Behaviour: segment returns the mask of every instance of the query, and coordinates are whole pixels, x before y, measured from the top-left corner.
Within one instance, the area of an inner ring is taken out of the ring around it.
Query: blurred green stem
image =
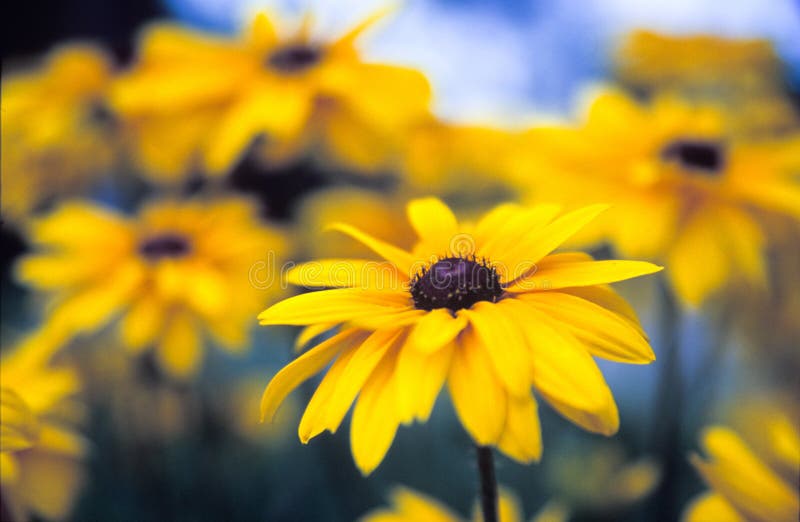
[[[486,446],[476,446],[478,465],[480,480],[481,504],[484,522],[498,522],[498,491],[492,451],[490,447]]]
[[[681,417],[683,405],[683,388],[680,339],[681,331],[681,320],[680,309],[668,281],[663,276],[659,278],[660,312],[659,334],[661,343],[661,372],[657,392],[654,412],[655,416],[651,438],[654,450],[663,466],[661,484],[656,496],[658,521],[672,522],[678,519],[677,488],[683,456],[680,449],[681,425]]]

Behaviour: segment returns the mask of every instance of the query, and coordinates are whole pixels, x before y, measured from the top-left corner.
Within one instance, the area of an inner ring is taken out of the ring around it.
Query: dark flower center
[[[499,276],[494,268],[485,261],[473,258],[448,257],[440,260],[416,275],[411,282],[410,291],[416,308],[428,311],[444,307],[453,311],[468,308],[480,301],[496,302],[503,292]]]
[[[146,258],[151,261],[157,261],[164,258],[177,258],[187,255],[191,249],[189,241],[184,236],[173,233],[165,233],[163,234],[151,236],[140,243],[139,248],[140,253]]]
[[[683,167],[689,170],[696,171],[705,175],[715,175],[721,172],[724,162],[724,151],[722,145],[718,142],[707,140],[703,140],[679,139],[671,143],[664,148],[661,153],[662,157],[668,161],[676,161]]]
[[[270,67],[284,73],[294,73],[302,71],[310,67],[319,62],[322,57],[322,51],[319,47],[306,44],[294,44],[279,48],[268,57],[267,62]]]

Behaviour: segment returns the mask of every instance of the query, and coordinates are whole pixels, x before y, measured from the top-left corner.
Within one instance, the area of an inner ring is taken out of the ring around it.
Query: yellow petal
[[[365,245],[379,255],[396,266],[401,276],[408,280],[417,261],[411,254],[399,248],[371,236],[350,225],[343,223],[335,223],[328,226],[329,229],[342,232]]]
[[[501,253],[491,259],[506,267],[507,273],[516,274],[524,272],[520,267],[527,267],[538,262],[600,214],[607,209],[608,205],[593,205],[565,214],[543,227],[536,229],[523,237],[513,237],[515,246],[508,251]]]
[[[410,307],[410,295],[406,292],[395,292],[344,288],[338,289],[316,291],[292,297],[276,304],[261,313],[258,317],[260,324],[265,325],[275,324],[304,325],[322,323],[339,323],[366,316],[377,314],[407,311]]]
[[[591,354],[614,361],[638,364],[647,364],[655,360],[655,356],[648,342],[628,320],[587,300],[568,294],[557,292],[533,292],[519,298],[534,306],[558,322],[563,329],[568,331],[580,341],[583,341]]]
[[[335,390],[328,401],[324,414],[324,427],[334,433],[367,380],[381,361],[386,357],[394,357],[390,352],[398,349],[400,344],[405,340],[401,331],[397,330],[375,331],[360,344],[344,369]]]
[[[470,309],[461,312],[469,319],[471,327],[475,333],[475,340],[481,343],[492,362],[493,367],[499,379],[510,393],[516,396],[530,395],[531,383],[531,360],[528,347],[524,338],[515,324],[505,312],[505,308],[501,308],[496,303],[479,302]]]
[[[528,208],[521,208],[501,206],[496,210],[496,214],[487,218],[480,223],[479,227],[488,227],[489,222],[494,224],[495,228],[486,230],[480,228],[476,229],[476,239],[479,243],[478,256],[484,256],[496,263],[501,263],[507,253],[517,247],[521,239],[535,232],[551,222],[556,216],[560,210],[560,206],[547,204]],[[513,272],[518,267],[502,265],[502,276]]]
[[[300,264],[290,269],[286,274],[286,279],[289,283],[306,288],[312,288],[327,287],[332,288],[347,287],[367,289],[396,289],[401,287],[406,278],[400,276],[396,268],[393,264],[383,261],[351,259],[322,259]]]
[[[202,341],[199,331],[199,325],[186,313],[177,313],[167,323],[165,332],[157,348],[157,359],[162,367],[171,375],[178,378],[187,378],[197,373],[202,357]]]
[[[604,286],[577,287],[562,290],[563,293],[571,294],[594,303],[623,317],[634,327],[644,335],[637,315],[632,306],[622,297],[610,287]]]
[[[48,519],[65,519],[70,511],[84,480],[83,463],[71,457],[56,455],[43,451],[31,450],[25,456],[24,466],[21,465],[16,491],[21,495],[20,501],[30,509],[42,517]]]
[[[621,281],[662,271],[662,267],[644,261],[604,260],[606,261],[590,261],[568,262],[544,265],[540,264],[535,272],[528,276],[518,279],[508,287],[508,291],[515,292],[533,291],[597,285]]]
[[[541,433],[536,401],[529,393],[527,396],[509,397],[508,412],[506,423],[503,433],[498,443],[498,448],[506,455],[520,462],[527,463],[540,460],[542,449]]]
[[[502,434],[506,418],[508,398],[504,388],[496,376],[485,348],[474,332],[467,329],[462,336],[453,356],[448,379],[448,388],[457,414],[462,424],[478,445],[496,444]]]
[[[393,441],[399,423],[395,411],[395,383],[393,376],[396,359],[392,357],[385,357],[372,373],[364,385],[359,396],[354,409],[351,426],[351,449],[355,463],[363,475],[368,475],[381,463]]]
[[[157,336],[161,333],[164,323],[165,311],[160,301],[150,294],[146,294],[135,301],[120,322],[120,336],[124,346],[132,351],[137,352],[145,348],[156,341]]]
[[[34,413],[21,397],[12,389],[4,387],[0,389],[0,410],[2,422],[0,422],[0,452],[10,452],[30,448],[38,441],[40,429],[38,421]]]
[[[707,492],[692,500],[682,516],[682,522],[748,522],[720,495],[712,492]]]
[[[363,333],[353,329],[349,329],[342,332],[321,343],[300,356],[283,368],[275,375],[266,388],[262,396],[260,407],[262,421],[271,420],[282,402],[295,388],[320,371],[339,353],[363,341],[365,337]]]
[[[458,231],[458,224],[455,216],[446,204],[437,198],[427,197],[410,201],[407,206],[407,216],[420,241],[430,248],[431,253],[443,252],[450,248],[451,243]]]
[[[398,358],[395,376],[398,415],[401,422],[408,423],[415,417],[424,423],[428,418],[438,395],[447,377],[456,344],[451,343],[433,353],[428,354],[415,349],[407,343],[401,348]]]
[[[424,314],[416,324],[409,337],[409,346],[426,354],[433,353],[451,342],[468,325],[467,317],[463,314],[452,315],[448,309],[436,309]]]
[[[332,329],[336,326],[336,323],[319,323],[321,324],[310,325],[303,328],[297,337],[294,344],[294,352],[299,353],[308,344],[317,337]]]
[[[582,427],[591,431],[609,434],[618,429],[618,413],[611,393],[600,371],[592,358],[568,332],[554,326],[548,317],[532,306],[517,300],[507,299],[500,303],[509,310],[522,330],[531,350],[532,378],[535,388],[557,411]]]

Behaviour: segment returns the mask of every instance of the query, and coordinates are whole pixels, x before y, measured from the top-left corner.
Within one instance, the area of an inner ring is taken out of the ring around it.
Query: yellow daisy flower
[[[50,519],[63,519],[68,515],[83,481],[83,461],[87,448],[85,440],[66,424],[69,416],[64,409],[81,387],[80,378],[71,367],[47,365],[51,347],[44,345],[25,345],[4,354],[0,361],[0,484],[2,494],[3,519],[25,521],[35,516]]]
[[[392,507],[374,510],[361,518],[358,522],[463,522],[464,518],[456,514],[436,500],[406,488],[398,487],[391,494]],[[521,522],[525,521],[519,501],[508,491],[501,488],[498,501],[498,522]],[[563,507],[556,503],[550,503],[542,509],[540,513],[531,519],[531,522],[566,522],[568,518],[568,512]],[[476,505],[471,520],[475,522],[482,522],[483,517]]]
[[[261,324],[319,325],[341,324],[342,331],[298,357],[274,377],[262,397],[262,416],[270,419],[284,398],[301,383],[334,361],[307,407],[298,430],[303,443],[325,430],[335,432],[358,394],[351,425],[351,445],[356,465],[367,475],[385,458],[399,424],[427,420],[442,386],[446,384],[461,422],[479,446],[493,445],[512,458],[526,463],[539,458],[541,451],[537,407],[531,392],[532,386],[560,413],[586,430],[610,435],[618,429],[616,404],[592,356],[630,363],[650,363],[655,357],[630,307],[605,284],[656,272],[661,267],[638,261],[596,261],[582,253],[551,254],[561,243],[601,213],[603,206],[588,207],[559,217],[559,208],[547,205],[530,208],[505,203],[487,214],[474,226],[460,225],[448,207],[436,198],[412,200],[407,207],[409,220],[420,240],[410,252],[374,238],[347,224],[332,226],[369,246],[387,262],[346,259],[329,259],[300,265],[287,274],[290,282],[310,287],[339,287],[295,296],[274,305],[258,315]]]
[[[771,467],[750,448],[733,430],[720,426],[709,427],[703,434],[702,441],[709,458],[704,459],[696,455],[692,455],[692,462],[712,490],[700,496],[689,505],[682,519],[687,522],[787,522],[796,521],[800,510],[800,497],[797,490],[797,477],[800,472],[800,435],[795,427],[789,424],[773,442],[776,450],[782,457],[783,468]]]
[[[800,217],[800,184],[796,181],[800,166],[800,135],[769,142],[748,143],[730,139],[726,132],[723,115],[712,108],[688,106],[671,97],[663,97],[646,107],[618,92],[606,92],[591,104],[586,123],[580,129],[540,129],[531,132],[531,149],[537,152],[520,170],[520,185],[535,185],[533,196],[571,205],[582,205],[599,200],[612,204],[611,210],[577,239],[580,244],[609,239],[624,257],[656,259],[666,264],[673,287],[683,301],[695,307],[733,280],[763,285],[765,274],[765,234],[760,216],[765,213]]]
[[[48,294],[53,299],[48,319],[51,328],[73,333],[98,331],[119,315],[119,332],[123,344],[134,353],[155,346],[157,360],[169,373],[181,377],[192,375],[200,366],[204,332],[225,349],[236,352],[246,348],[248,327],[254,314],[281,290],[278,282],[269,280],[275,269],[274,264],[286,254],[287,242],[280,232],[259,222],[254,207],[244,199],[223,199],[215,201],[161,202],[149,204],[133,219],[85,202],[66,203],[50,215],[33,223],[29,232],[36,251],[20,261],[17,273],[21,281]]]
[[[635,31],[628,36],[616,55],[616,74],[620,82],[639,93],[680,92],[683,96],[725,103],[732,110],[728,118],[738,131],[755,134],[780,132],[796,128],[800,120],[791,100],[785,95],[783,65],[769,40],[727,39],[709,35],[692,35],[688,36],[666,35],[645,31]]]
[[[140,56],[133,69],[115,83],[112,100],[117,110],[137,122],[142,130],[138,148],[146,148],[150,126],[155,121],[166,132],[170,120],[188,128],[179,131],[181,161],[165,161],[151,167],[169,170],[173,180],[197,159],[209,174],[218,175],[230,170],[259,138],[258,151],[269,161],[283,161],[318,151],[345,165],[370,171],[384,166],[397,136],[414,121],[427,115],[431,89],[423,75],[410,69],[361,61],[355,46],[356,39],[375,19],[365,21],[333,42],[322,42],[312,37],[306,23],[291,36],[279,35],[271,20],[260,13],[238,39],[226,39],[198,33],[173,25],[157,25],[146,31],[140,45]],[[207,116],[215,122],[207,126]],[[191,121],[178,122],[188,116]]]
[[[85,45],[72,45],[56,49],[47,59],[43,67],[30,72],[9,74],[2,80],[2,156],[2,214],[8,219],[20,219],[55,196],[75,194],[84,189],[92,179],[111,165],[113,158],[113,127],[105,108],[104,99],[111,74],[110,65],[105,55],[96,48]]]

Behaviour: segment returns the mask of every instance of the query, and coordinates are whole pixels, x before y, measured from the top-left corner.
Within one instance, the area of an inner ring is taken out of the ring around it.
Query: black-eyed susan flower
[[[731,109],[729,119],[737,131],[755,135],[786,131],[797,127],[799,122],[797,113],[785,91],[784,67],[770,41],[755,39],[731,39],[708,35],[669,35],[636,30],[628,36],[616,55],[616,74],[620,82],[640,94],[653,95],[664,92],[678,93],[695,100],[705,100],[724,104]]]
[[[114,157],[113,124],[104,101],[111,74],[111,66],[106,56],[99,49],[86,45],[73,45],[58,48],[51,53],[43,66],[32,71],[8,74],[2,80],[2,214],[8,219],[20,219],[54,197],[80,193],[94,179],[111,165]]]
[[[613,207],[578,238],[579,242],[610,241],[624,257],[655,259],[669,266],[666,273],[679,297],[694,307],[732,282],[764,286],[766,238],[762,216],[768,214],[787,216],[796,221],[800,216],[800,185],[796,179],[800,168],[800,138],[796,135],[773,141],[743,142],[728,135],[724,114],[712,107],[688,105],[672,97],[662,97],[649,105],[641,105],[620,92],[605,92],[591,104],[586,122],[579,128],[541,129],[531,132],[531,150],[537,150],[536,156],[520,170],[520,185],[534,186],[533,196],[570,205],[582,205],[605,200]]]
[[[368,171],[384,166],[398,133],[427,113],[430,94],[428,83],[422,74],[405,68],[362,61],[355,47],[355,40],[374,20],[367,20],[331,43],[312,37],[307,23],[291,35],[281,35],[266,14],[259,14],[238,38],[225,39],[170,25],[157,25],[144,32],[137,63],[114,86],[112,101],[119,112],[136,121],[140,129],[139,148],[147,148],[152,122],[167,133],[167,127],[180,130],[180,157],[152,163],[151,167],[166,170],[175,178],[193,162],[198,163],[210,174],[221,174],[229,170],[258,141],[257,150],[268,162],[283,161],[302,155],[321,153],[340,163]],[[205,122],[206,115],[215,121],[212,126]]]
[[[434,197],[410,201],[407,215],[419,238],[411,252],[372,237],[351,226],[339,224],[333,227],[363,242],[387,261],[383,262],[332,258],[298,266],[287,275],[292,282],[309,287],[337,287],[292,297],[260,313],[260,324],[341,325],[341,331],[298,357],[272,379],[262,398],[262,416],[270,419],[282,401],[296,387],[334,361],[308,405],[298,428],[303,443],[326,430],[335,432],[354,401],[350,443],[355,461],[362,473],[370,473],[384,458],[399,425],[428,419],[439,391],[446,384],[461,422],[478,445],[493,445],[513,458],[526,463],[538,459],[542,450],[536,401],[531,393],[532,387],[560,413],[583,428],[608,435],[617,431],[619,419],[613,396],[591,356],[632,363],[650,363],[655,357],[630,307],[605,284],[659,271],[655,264],[633,261],[596,261],[582,253],[551,254],[561,243],[597,216],[605,207],[593,206],[560,216],[558,207],[547,205],[527,208],[505,203],[487,214],[474,226],[460,225],[448,207]]]
[[[49,519],[63,519],[68,515],[83,481],[83,460],[87,451],[87,443],[70,424],[72,419],[70,403],[81,389],[81,381],[76,371],[69,366],[48,364],[51,346],[26,343],[5,353],[0,361],[0,486],[2,490],[3,519],[24,521],[38,517]]]
[[[407,488],[397,487],[391,493],[391,508],[376,509],[361,518],[359,522],[459,522],[467,520],[438,501]],[[507,490],[501,488],[498,501],[498,522],[521,522],[525,520],[521,505],[514,495]],[[545,506],[536,516],[532,518],[530,522],[566,522],[568,515],[567,509],[554,502]],[[484,519],[476,505],[471,521],[480,522]]]
[[[708,458],[692,455],[692,462],[711,490],[695,499],[686,509],[682,520],[690,522],[788,522],[796,520],[800,511],[800,497],[797,490],[797,477],[800,472],[800,436],[795,425],[789,422],[781,424],[782,428],[772,433],[777,436],[770,441],[770,452],[766,457],[756,454],[746,442],[733,430],[720,426],[713,426],[703,431],[702,442]]]
[[[193,374],[199,366],[205,333],[225,349],[235,352],[245,348],[252,316],[280,290],[280,284],[269,279],[276,263],[286,254],[287,242],[281,232],[258,221],[255,207],[246,200],[230,198],[206,201],[164,201],[147,204],[134,219],[83,201],[66,203],[48,216],[34,222],[29,229],[35,251],[20,261],[17,274],[21,281],[47,294],[53,300],[48,317],[50,327],[72,334],[97,331],[119,316],[119,331],[123,345],[135,353],[155,346],[156,359],[171,374],[184,377]]]

